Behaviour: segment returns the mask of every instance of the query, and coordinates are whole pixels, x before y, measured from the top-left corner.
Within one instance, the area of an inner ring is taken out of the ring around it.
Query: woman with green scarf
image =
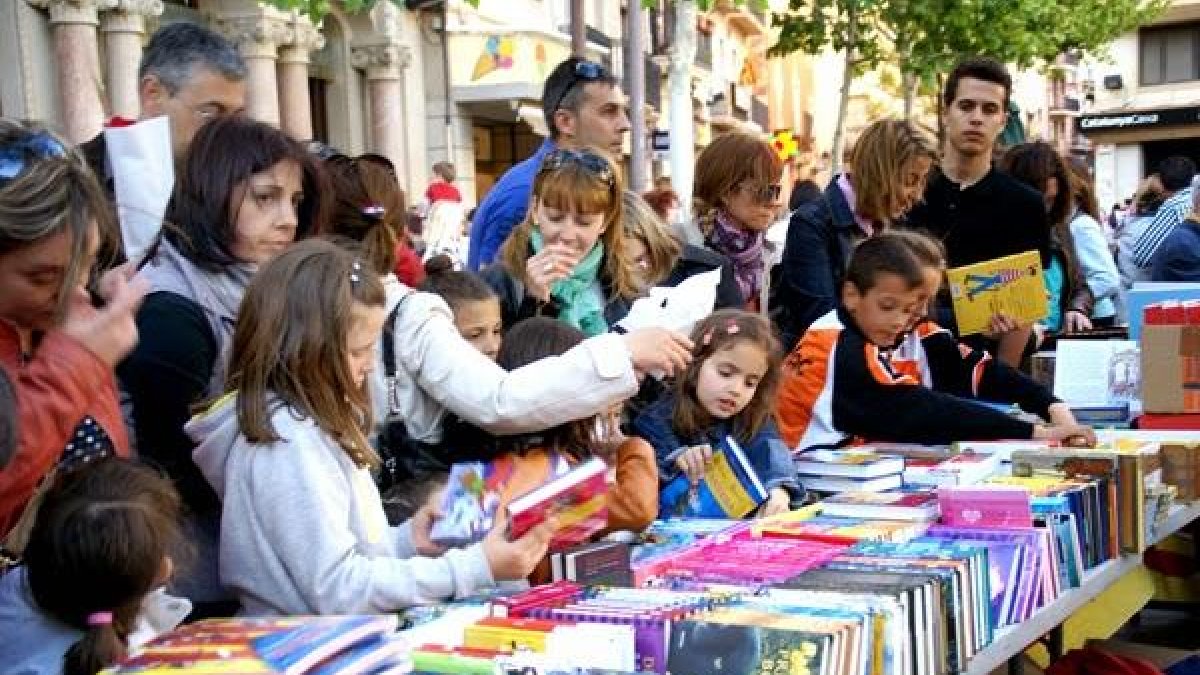
[[[621,225],[622,187],[620,176],[612,161],[600,151],[557,149],[547,155],[535,179],[527,218],[514,230],[502,248],[496,262],[482,274],[500,298],[505,329],[523,319],[538,315],[554,317],[592,336],[604,333],[627,313],[639,290],[633,262],[626,251]]]

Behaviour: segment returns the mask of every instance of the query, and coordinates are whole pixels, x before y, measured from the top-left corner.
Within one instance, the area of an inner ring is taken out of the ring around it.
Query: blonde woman
[[[466,262],[468,241],[464,231],[466,221],[465,209],[461,203],[452,201],[439,201],[432,204],[423,223],[422,235],[426,245],[422,262],[427,262],[435,256],[444,255],[450,258],[455,270],[461,270]]]
[[[927,176],[937,159],[937,147],[932,135],[907,121],[881,120],[870,125],[859,138],[852,152],[847,172],[833,178],[822,198],[804,205],[793,213],[789,226],[777,283],[772,301],[772,317],[781,332],[785,348],[791,350],[812,322],[836,306],[851,251],[858,242],[885,231],[902,219],[923,195]]]
[[[636,269],[643,291],[656,286],[673,287],[692,276],[718,269],[722,271],[713,310],[742,307],[742,298],[732,267],[727,259],[712,251],[689,244],[681,244],[647,201],[633,191],[625,190],[623,198],[624,214],[622,219],[627,249]]]

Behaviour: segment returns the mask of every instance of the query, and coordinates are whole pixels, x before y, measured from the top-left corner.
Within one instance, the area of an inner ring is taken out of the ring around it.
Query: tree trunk
[[[904,73],[902,79],[904,102],[903,112],[905,121],[911,121],[913,117],[915,105],[915,100],[917,95],[919,83],[915,75],[908,73]]]
[[[672,185],[682,202],[682,217],[690,218],[695,158],[695,126],[692,95],[691,66],[695,59],[697,47],[696,15],[697,9],[693,0],[677,0],[673,3],[674,23],[674,34],[669,50],[669,61],[668,84],[670,92],[670,108],[669,157]]]
[[[843,75],[843,82],[841,90],[835,132],[832,145],[831,170],[832,176],[841,172],[844,154],[845,134],[845,126],[848,109],[850,90],[854,77],[854,69],[855,63],[853,51],[848,50],[845,56]],[[854,31],[853,22],[850,31]]]

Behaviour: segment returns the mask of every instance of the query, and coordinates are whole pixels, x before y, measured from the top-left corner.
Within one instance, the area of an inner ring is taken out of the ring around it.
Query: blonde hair
[[[854,187],[856,201],[855,210],[861,215],[878,223],[888,223],[891,219],[892,206],[903,189],[903,173],[906,166],[916,158],[926,157],[935,162],[937,158],[937,147],[935,139],[927,130],[905,120],[879,120],[867,127],[858,138],[850,155],[849,168],[849,179]]]
[[[757,135],[740,131],[733,131],[719,136],[697,156],[693,194],[694,212],[699,216],[702,232],[708,235],[718,210],[725,208],[724,200],[736,189],[747,182],[765,185],[775,184],[781,182],[783,171],[783,162],[768,142]]]
[[[544,203],[551,208],[565,210],[573,209],[581,213],[602,213],[605,228],[600,238],[604,246],[604,260],[600,276],[605,284],[607,294],[631,300],[638,295],[640,287],[625,245],[622,226],[623,208],[622,204],[623,182],[620,172],[607,153],[589,147],[580,151],[597,156],[607,164],[611,181],[575,161],[565,162],[553,170],[540,168],[534,180],[528,212],[523,222],[515,228],[501,249],[497,259],[510,274],[528,286],[526,262],[530,256],[530,242],[535,228],[534,215],[540,203]]]
[[[422,224],[422,237],[426,245],[426,261],[434,254],[443,253],[447,251],[457,251],[459,247],[453,243],[462,239],[462,231],[465,220],[465,209],[461,203],[443,200],[432,204]],[[455,259],[455,264],[460,266],[463,261]]]
[[[626,189],[623,194],[624,217],[623,221],[625,236],[639,239],[645,245],[649,261],[649,269],[645,275],[645,286],[652,286],[668,276],[676,263],[682,250],[682,245],[672,234],[652,207],[637,193]]]

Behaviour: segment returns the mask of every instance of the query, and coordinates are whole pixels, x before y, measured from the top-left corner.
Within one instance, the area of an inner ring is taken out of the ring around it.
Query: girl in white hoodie
[[[498,580],[523,579],[543,555],[554,524],[548,523],[513,543],[498,529],[478,545],[443,553],[427,539],[433,514],[426,508],[398,527],[389,527],[370,471],[378,466],[378,458],[368,441],[372,410],[365,386],[385,318],[383,285],[368,265],[332,243],[314,240],[295,245],[263,268],[246,291],[233,341],[226,396],[188,424],[187,431],[198,444],[192,458],[221,498],[220,579],[237,596],[246,615],[386,613],[406,606],[472,594]]]

